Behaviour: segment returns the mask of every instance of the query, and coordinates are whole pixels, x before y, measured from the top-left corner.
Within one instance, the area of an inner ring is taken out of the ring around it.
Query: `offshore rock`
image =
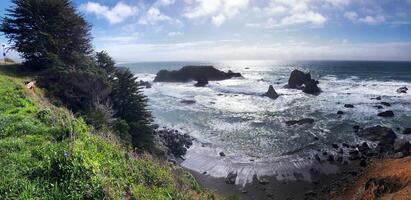
[[[320,88],[318,86],[318,81],[314,80],[315,79],[311,79],[303,84],[306,86],[304,87],[303,92],[309,94],[314,94],[312,95],[319,94],[321,92]]]
[[[303,84],[311,80],[311,76],[310,73],[305,73],[299,70],[296,70],[292,71],[289,79],[287,87],[289,88],[293,88],[293,89],[301,87]]]
[[[394,117],[394,112],[392,111],[384,111],[386,112],[382,112],[377,115],[380,117]]]
[[[298,124],[299,125],[308,124],[312,124],[314,123],[314,119],[310,118],[305,118],[298,120],[294,120],[286,121],[286,125],[288,125],[289,126]]]
[[[270,97],[268,98],[274,99],[278,98],[279,95],[278,95],[272,85],[270,85],[268,91],[262,96]]]
[[[407,87],[402,87],[397,89],[397,93],[407,93],[408,89]]]
[[[208,81],[216,81],[228,79],[235,77],[242,77],[241,73],[235,73],[231,71],[225,72],[221,71],[217,69],[212,66],[186,66],[177,71],[173,70],[175,71],[162,70],[158,72],[153,82],[186,82],[192,80],[196,80],[198,81],[205,78]]]
[[[198,87],[204,87],[209,83],[207,78],[206,77],[202,77],[198,79],[197,78],[197,83],[193,86]]]

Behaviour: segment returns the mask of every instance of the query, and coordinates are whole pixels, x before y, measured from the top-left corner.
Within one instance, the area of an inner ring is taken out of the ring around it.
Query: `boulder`
[[[207,78],[206,77],[202,77],[198,79],[197,78],[197,83],[193,86],[198,87],[203,87],[207,85],[209,83]]]
[[[266,96],[272,99],[274,99],[278,98],[279,95],[278,95],[272,85],[270,85],[268,91],[262,96]]]
[[[143,87],[147,88],[147,89],[152,87],[152,84],[150,82],[141,80],[138,82],[138,85]]]
[[[367,161],[364,159],[363,158],[360,162],[360,166],[362,167],[366,167],[367,165]]]
[[[314,80],[315,79],[310,79],[310,80],[305,82],[304,84],[305,86],[303,90],[304,93],[313,94],[319,94],[321,91],[317,84],[318,84],[318,81]]]
[[[308,124],[312,124],[314,123],[314,119],[310,118],[305,118],[298,120],[294,120],[286,121],[286,125],[288,125],[289,126],[298,124],[299,125]]]
[[[408,89],[407,87],[401,87],[397,89],[397,93],[407,93]]]
[[[411,133],[411,128],[405,128],[403,132],[403,134],[408,135],[410,135]]]
[[[344,107],[347,108],[354,108],[354,105],[350,104],[345,104]]]
[[[235,172],[231,172],[227,175],[226,179],[226,183],[229,184],[235,184],[237,176],[237,173]]]
[[[395,153],[400,152],[404,154],[405,155],[409,155],[411,149],[411,145],[409,141],[405,139],[398,139],[398,137],[395,141],[393,146],[394,150]]]
[[[371,141],[378,142],[382,142],[389,143],[393,144],[395,140],[397,137],[395,133],[392,129],[385,127],[380,126],[378,125],[379,126],[369,127],[361,130],[356,134],[361,137],[362,137]]]
[[[217,69],[212,66],[186,66],[177,71],[160,70],[155,77],[154,82],[186,82],[192,80],[208,79],[206,81],[216,81],[228,79],[235,77],[242,77],[241,73],[235,73],[231,71],[225,72],[221,71]]]
[[[180,103],[187,104],[194,104],[197,102],[194,100],[181,100]]]
[[[383,109],[383,106],[379,105],[375,106],[374,107],[378,109]]]
[[[382,105],[389,107],[391,106],[391,104],[387,102],[381,102]]]
[[[176,157],[180,157],[186,154],[187,150],[192,144],[193,138],[187,134],[179,134],[179,132],[171,129],[165,129],[161,130],[157,130],[156,133],[159,137],[161,141],[168,149],[170,154],[174,155]]]
[[[295,71],[292,71],[288,82],[288,88],[298,88],[300,87],[305,83],[311,80],[311,76],[310,73],[305,73],[301,71],[297,70],[293,70]]]
[[[392,111],[384,111],[386,112],[382,112],[377,115],[380,117],[394,117],[394,112]]]

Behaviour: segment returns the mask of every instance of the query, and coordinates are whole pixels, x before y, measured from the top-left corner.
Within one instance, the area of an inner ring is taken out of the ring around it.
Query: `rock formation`
[[[274,99],[278,98],[279,95],[278,95],[272,85],[270,85],[268,91],[262,96],[266,96],[272,99]]]
[[[241,77],[241,73],[235,73],[231,71],[225,72],[221,71],[217,69],[212,66],[186,66],[177,71],[162,70],[158,72],[153,82],[186,82],[192,80],[198,80],[196,81],[207,79],[207,81],[216,81],[228,79],[235,77]]]
[[[402,87],[397,89],[397,93],[407,93],[408,89],[407,87]]]
[[[318,85],[319,82],[313,79],[311,79],[311,74],[309,73],[305,73],[301,71],[297,70],[295,70],[291,72],[290,77],[286,86],[287,88],[298,89],[302,89],[303,91],[304,92],[310,94],[319,94],[321,91]]]

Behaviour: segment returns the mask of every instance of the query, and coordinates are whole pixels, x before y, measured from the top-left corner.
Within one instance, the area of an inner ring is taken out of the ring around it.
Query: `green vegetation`
[[[35,91],[24,88],[23,83],[25,79],[17,75],[19,66],[0,66],[0,178],[0,199],[145,199],[151,200],[162,199],[218,199],[214,194],[202,190],[191,175],[178,167],[158,161],[145,154],[137,154],[128,152],[112,140],[102,136],[86,124],[82,118],[75,118],[68,110],[51,105],[42,95],[40,88]]]
[[[142,94],[141,89],[133,76],[129,71],[116,68],[113,60],[105,51],[99,52],[94,52],[91,43],[90,30],[91,26],[77,12],[70,0],[12,0],[15,6],[8,10],[0,25],[0,29],[13,44],[12,48],[18,51],[24,59],[24,64],[27,68],[36,73],[38,86],[46,89],[47,96],[57,105],[64,105],[77,114],[83,116],[86,122],[98,129],[116,133],[121,138],[124,145],[128,145],[140,152],[157,152],[153,147],[153,131],[151,127],[152,119],[151,114],[147,109],[147,98]],[[125,94],[118,99],[118,94]]]
[[[0,65],[0,199],[138,199],[149,200],[220,199],[213,194],[201,189],[191,174],[176,166],[170,164],[143,152],[158,153],[154,145],[151,114],[147,108],[147,99],[143,94],[131,71],[116,68],[113,60],[105,51],[93,53],[90,42],[90,26],[76,11],[70,0],[11,0],[16,6],[8,10],[0,25],[0,29],[13,44],[13,48],[19,52],[25,60],[23,65]],[[38,87],[27,89],[24,82],[36,79]]]

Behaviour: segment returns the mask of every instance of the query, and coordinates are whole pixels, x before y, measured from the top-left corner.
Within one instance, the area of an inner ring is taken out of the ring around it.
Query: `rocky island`
[[[160,70],[155,77],[154,82],[185,82],[193,80],[198,81],[198,86],[202,86],[210,81],[217,81],[234,78],[235,77],[242,77],[241,73],[235,73],[231,71],[225,72],[221,71],[217,69],[212,66],[183,66],[180,70],[176,71]]]

